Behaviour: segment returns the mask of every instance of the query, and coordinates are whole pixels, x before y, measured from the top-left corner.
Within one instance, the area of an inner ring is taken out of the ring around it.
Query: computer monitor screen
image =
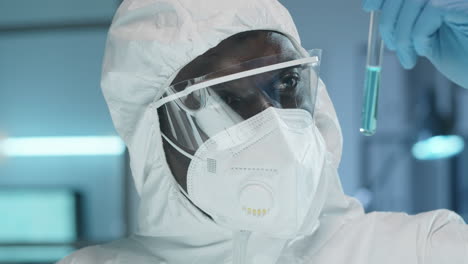
[[[54,189],[32,189],[2,188],[0,191],[0,243],[69,243],[77,240],[77,207],[76,195],[72,190]]]

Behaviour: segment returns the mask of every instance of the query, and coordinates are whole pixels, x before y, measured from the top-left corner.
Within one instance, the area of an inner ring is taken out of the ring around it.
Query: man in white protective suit
[[[296,28],[287,10],[275,0],[125,0],[118,9],[109,32],[102,74],[102,88],[116,128],[128,147],[135,185],[141,200],[138,217],[138,229],[134,235],[108,244],[84,248],[63,259],[59,264],[118,263],[204,263],[264,264],[279,263],[344,263],[348,264],[399,263],[468,263],[468,227],[458,215],[444,209],[411,216],[403,213],[376,213],[365,214],[359,202],[343,193],[337,172],[342,150],[342,138],[339,123],[325,87],[319,77],[320,51],[302,49]]]

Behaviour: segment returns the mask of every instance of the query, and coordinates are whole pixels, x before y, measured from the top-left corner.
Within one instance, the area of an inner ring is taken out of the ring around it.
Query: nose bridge
[[[267,91],[272,90],[268,86],[272,84],[268,81],[263,80],[266,77],[253,76],[251,80],[250,79],[251,84],[253,84],[252,88],[253,90],[251,91],[255,97],[257,103],[259,107],[259,112],[260,112],[272,106],[275,107],[279,107],[279,102],[275,101]]]
[[[257,114],[272,106],[277,106],[275,103],[265,91],[263,86],[256,82],[254,78],[244,78],[236,81],[236,89],[243,101],[242,105],[242,109],[238,109],[244,118],[248,118]]]
[[[255,87],[252,95],[251,96],[255,99],[250,103],[252,103],[255,109],[255,113],[259,113],[265,110],[270,107],[276,107],[280,108],[280,107],[279,103],[272,99],[262,88],[263,87]]]
[[[264,110],[269,107],[271,107],[271,106],[280,108],[280,103],[269,95],[266,91],[261,88],[263,87],[257,87],[258,97],[264,107],[262,110]]]

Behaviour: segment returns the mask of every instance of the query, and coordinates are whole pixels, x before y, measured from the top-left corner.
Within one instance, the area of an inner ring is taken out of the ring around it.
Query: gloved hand
[[[369,11],[376,10],[381,10],[380,23],[380,30],[382,38],[390,50],[396,51],[398,57],[404,68],[410,69],[416,64],[417,56],[425,56],[434,64],[436,68],[454,82],[468,89],[468,0],[363,0],[363,10]]]

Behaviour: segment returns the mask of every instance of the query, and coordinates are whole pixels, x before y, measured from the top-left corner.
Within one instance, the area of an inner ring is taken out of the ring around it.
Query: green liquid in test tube
[[[369,34],[368,45],[365,80],[364,87],[364,97],[362,109],[362,121],[360,131],[367,136],[371,136],[376,133],[377,123],[377,119],[378,99],[381,77],[381,67],[383,51],[383,42],[379,35],[378,26],[379,15],[378,11],[373,11],[371,14]]]

